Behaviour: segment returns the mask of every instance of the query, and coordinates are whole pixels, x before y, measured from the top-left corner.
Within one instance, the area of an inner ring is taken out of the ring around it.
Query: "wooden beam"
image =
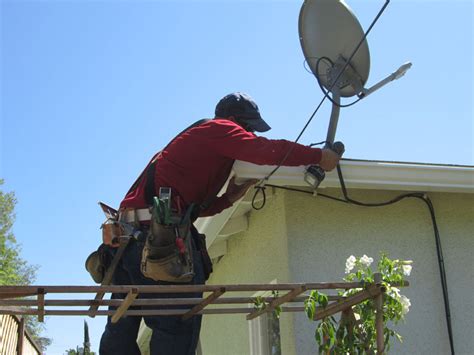
[[[45,301],[45,307],[52,306],[90,306],[94,305],[105,306],[114,306],[118,307],[122,303],[122,299],[104,299],[100,300],[84,299],[49,299]],[[201,298],[175,298],[167,299],[163,298],[143,299],[137,299],[133,302],[135,306],[177,305],[195,305],[200,303],[205,299]],[[245,304],[254,303],[256,299],[255,297],[221,297],[213,301],[213,304]],[[0,300],[0,312],[3,307],[22,306],[36,306],[37,302],[36,300],[15,299]],[[297,303],[303,303],[308,297],[308,295],[302,295],[286,302]],[[336,301],[346,299],[341,296],[328,295],[329,301]],[[263,300],[268,303],[272,301],[275,297],[264,297]]]
[[[291,290],[300,285],[305,285],[307,290],[331,289],[342,289],[363,288],[365,284],[358,282],[322,282],[320,283],[307,283],[303,284],[299,283],[273,284],[248,284],[226,285],[172,285],[168,286],[160,285],[147,286],[121,285],[87,286],[0,286],[0,295],[4,295],[8,296],[13,293],[28,293],[37,294],[38,287],[44,288],[46,293],[94,293],[98,292],[127,293],[134,287],[138,289],[140,293],[172,293],[187,292],[191,293],[200,292],[211,292],[217,290],[222,287],[225,287],[227,292],[240,291],[254,291]],[[399,287],[404,287],[409,286],[409,282],[405,281],[402,283],[394,283],[390,286]]]
[[[111,284],[115,270],[119,262],[122,257],[124,252],[130,241],[131,237],[125,236],[120,236],[119,239],[119,246],[113,259],[112,260],[111,264],[105,273],[104,278],[101,284],[102,286]],[[95,301],[102,300],[106,292],[104,291],[98,291],[95,297]],[[99,307],[99,303],[97,303],[88,308],[92,312],[97,311]],[[94,317],[94,314],[89,317]]]
[[[131,239],[131,237],[127,236],[120,236],[119,238],[119,242],[120,244],[114,257],[107,271],[104,276],[104,278],[101,284],[102,285],[110,285],[112,281],[115,270],[123,254]]]
[[[319,320],[323,318],[344,310],[354,305],[362,302],[370,298],[373,298],[382,292],[382,286],[371,285],[365,290],[363,290],[347,298],[341,302],[335,302],[331,304],[324,308],[319,306],[315,314],[313,320]]]
[[[17,307],[13,306],[14,307],[0,307],[0,315],[6,314],[11,315],[37,315],[38,313],[36,308]],[[37,304],[35,300],[35,302],[35,307]]]
[[[34,296],[38,295],[36,291],[32,292],[28,292],[10,293],[6,293],[0,294],[0,300],[14,298],[23,297]],[[0,288],[1,290],[1,285]]]
[[[118,322],[118,321],[124,314],[128,309],[135,299],[139,294],[137,289],[135,288],[129,292],[124,300],[117,310],[116,310],[111,319],[111,322],[114,323]]]
[[[276,298],[272,301],[270,302],[268,306],[261,310],[256,311],[251,313],[247,315],[246,319],[249,320],[253,319],[265,313],[273,311],[276,307],[294,298],[305,291],[306,291],[306,287],[303,285],[297,287],[283,296]]]
[[[224,287],[223,287],[219,290],[217,290],[212,293],[205,299],[200,303],[191,309],[190,311],[183,315],[182,319],[183,321],[188,319],[202,310],[208,305],[221,296],[226,291]]]
[[[45,310],[45,316],[89,316],[93,314],[100,316],[113,316],[116,310],[105,310],[103,311],[99,310],[91,312],[89,309],[76,310],[66,309],[56,309],[52,310]],[[188,308],[184,309],[143,309],[145,310],[135,309],[132,310],[128,309],[123,316],[145,316],[164,315],[168,316],[173,315],[181,316],[189,312]],[[215,308],[210,308],[208,307],[196,313],[199,314],[221,314],[250,313],[256,310],[252,307],[237,307]],[[34,308],[11,308],[7,309],[0,309],[0,313],[2,314],[19,315],[17,314],[26,315],[37,315],[37,310]],[[304,306],[282,306],[282,312],[301,312],[305,310]]]
[[[189,309],[129,309],[124,314],[124,316],[182,316],[189,312]],[[227,307],[225,308],[206,308],[196,313],[199,314],[218,315],[235,314],[247,314],[255,310],[253,307]],[[82,310],[46,310],[46,316],[82,316],[91,314],[89,310],[86,309]],[[282,312],[300,312],[304,311],[304,307],[282,307]],[[112,316],[116,312],[113,310],[100,310],[95,312],[97,316]]]

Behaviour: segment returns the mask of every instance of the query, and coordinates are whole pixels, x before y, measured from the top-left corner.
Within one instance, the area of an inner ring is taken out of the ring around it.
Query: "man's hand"
[[[247,191],[251,186],[255,185],[258,181],[258,179],[253,179],[246,181],[242,184],[238,186],[235,182],[235,177],[232,177],[229,183],[226,191],[225,194],[227,198],[232,204],[244,196]]]
[[[334,169],[337,165],[340,159],[340,156],[332,150],[330,149],[322,149],[322,156],[319,165],[322,169],[326,171],[330,171]]]

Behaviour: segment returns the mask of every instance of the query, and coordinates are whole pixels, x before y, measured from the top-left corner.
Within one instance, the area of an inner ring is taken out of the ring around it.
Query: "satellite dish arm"
[[[394,80],[396,80],[400,78],[411,68],[412,64],[411,62],[408,62],[404,64],[398,69],[393,73],[387,77],[371,87],[372,88],[366,89],[364,88],[359,95],[360,98],[364,98],[376,91],[390,82]]]
[[[331,148],[334,141],[337,128],[340,111],[340,94],[339,89],[336,84],[332,90],[332,99],[333,103],[332,108],[330,120],[327,133],[326,142],[325,148]]]

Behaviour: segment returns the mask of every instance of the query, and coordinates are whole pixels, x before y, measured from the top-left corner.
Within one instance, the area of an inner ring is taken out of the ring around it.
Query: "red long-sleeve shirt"
[[[321,158],[321,150],[317,148],[312,148],[285,140],[270,140],[246,131],[236,123],[225,119],[214,119],[187,130],[170,143],[156,158],[155,177],[155,189],[157,194],[160,187],[171,187],[175,202],[178,195],[185,207],[192,203],[200,204],[218,193],[225,183],[230,173],[235,160],[240,160],[262,165],[278,165],[291,148],[292,150],[284,162],[283,166],[296,166],[318,164]],[[127,194],[121,204],[120,208],[144,208],[148,206],[145,200],[146,173],[142,178],[135,189]],[[201,212],[201,216],[211,216],[231,206],[230,200],[224,195],[214,200],[209,208]]]

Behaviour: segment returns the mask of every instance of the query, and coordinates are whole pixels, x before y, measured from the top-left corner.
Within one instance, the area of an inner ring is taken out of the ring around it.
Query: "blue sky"
[[[6,179],[5,189],[15,191],[18,199],[15,235],[23,247],[22,256],[31,263],[40,266],[37,283],[53,285],[91,285],[91,281],[83,266],[85,258],[100,242],[99,227],[103,219],[96,202],[100,200],[116,206],[151,156],[178,132],[196,120],[212,116],[216,102],[228,92],[245,91],[254,97],[272,130],[263,135],[270,138],[295,139],[322,96],[315,79],[303,67],[304,60],[298,37],[298,16],[302,1],[14,1],[2,0],[1,5],[1,82],[0,177]],[[342,110],[337,135],[346,145],[346,158],[473,165],[473,3],[468,0],[393,0],[368,38],[371,55],[371,69],[368,86],[373,85],[407,61],[413,61],[413,67],[405,76],[352,107]],[[82,343],[83,317],[49,317],[46,335],[55,339],[47,354],[57,354]],[[304,144],[322,141],[326,135],[330,106],[327,102],[299,141]],[[382,5],[383,1],[347,0],[365,30]],[[88,319],[92,337],[93,349],[97,349],[105,318]]]

